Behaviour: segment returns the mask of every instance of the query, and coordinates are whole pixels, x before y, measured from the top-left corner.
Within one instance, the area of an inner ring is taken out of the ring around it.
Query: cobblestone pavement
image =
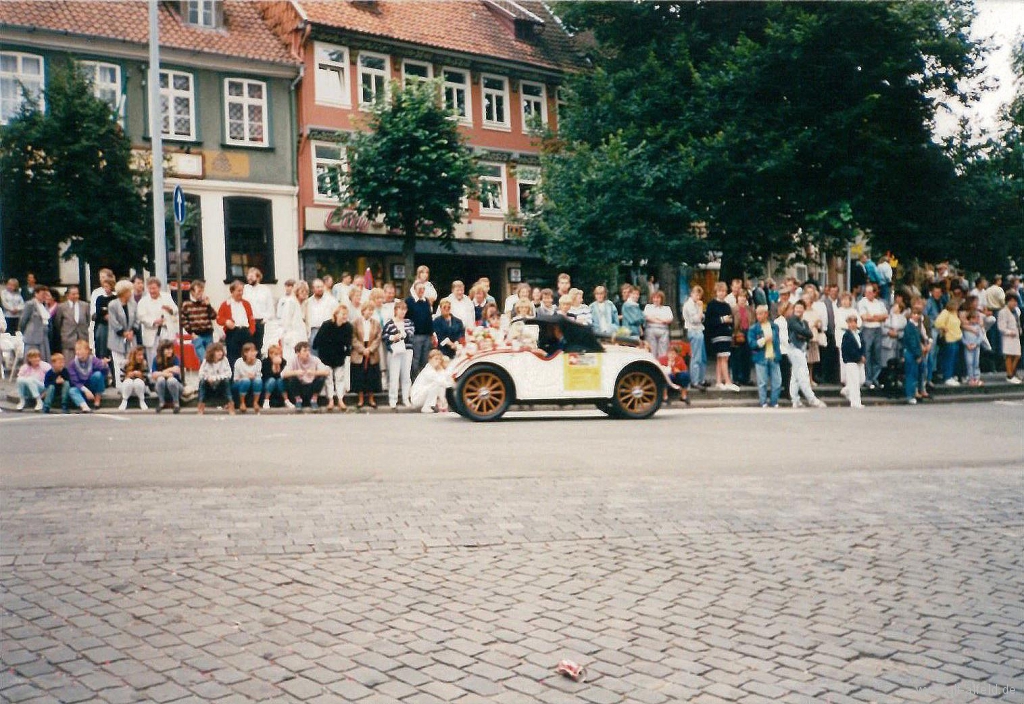
[[[2,620],[0,700],[14,702],[404,702],[603,703],[626,702],[1024,702],[1023,476],[1018,464],[958,469],[796,473],[775,476],[537,477],[435,482],[415,481],[308,487],[18,489],[4,492],[0,547],[0,613]],[[586,681],[576,684],[551,672],[562,657],[586,665]]]

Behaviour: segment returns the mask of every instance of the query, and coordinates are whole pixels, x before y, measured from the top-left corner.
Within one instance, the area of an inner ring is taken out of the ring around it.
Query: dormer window
[[[185,21],[189,24],[197,27],[210,28],[217,28],[221,24],[219,16],[220,9],[219,4],[219,0],[185,0],[182,4],[182,15]]]

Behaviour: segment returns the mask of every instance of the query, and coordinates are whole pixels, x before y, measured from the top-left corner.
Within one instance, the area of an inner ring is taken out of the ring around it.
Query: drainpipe
[[[301,133],[297,121],[297,99],[296,90],[299,82],[303,79],[305,71],[305,65],[301,63],[298,75],[290,84],[290,117],[296,139],[294,146],[296,153],[295,158],[291,159],[292,165],[292,181],[294,186],[298,185],[297,179],[298,159],[298,143]]]

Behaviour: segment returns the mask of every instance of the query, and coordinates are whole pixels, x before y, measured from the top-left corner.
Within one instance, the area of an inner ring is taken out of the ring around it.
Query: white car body
[[[491,365],[503,369],[513,383],[515,402],[553,402],[592,401],[613,398],[616,380],[626,367],[638,363],[658,371],[670,388],[678,388],[667,376],[664,370],[650,352],[638,347],[610,344],[605,344],[603,352],[559,352],[547,358],[536,350],[502,348],[458,356],[451,367],[453,383],[479,365]]]
[[[666,388],[678,388],[653,356],[635,340],[618,342],[599,338],[590,327],[557,315],[513,321],[509,327],[509,340],[500,332],[478,327],[466,337],[471,341],[450,366],[452,386],[448,393],[449,405],[460,415],[477,422],[497,420],[514,404],[565,404],[590,403],[610,417],[637,420],[651,417],[660,408]]]

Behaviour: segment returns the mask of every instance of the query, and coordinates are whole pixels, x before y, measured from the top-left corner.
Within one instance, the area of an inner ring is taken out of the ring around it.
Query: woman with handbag
[[[357,394],[357,408],[361,408],[365,405],[376,408],[375,394],[381,392],[381,379],[380,366],[382,335],[381,325],[377,318],[377,308],[372,299],[361,306],[361,316],[352,323],[351,378],[352,391]]]
[[[406,318],[407,306],[404,300],[396,300],[394,306],[394,316],[385,323],[382,333],[383,340],[388,352],[388,369],[389,375],[388,384],[389,404],[392,409],[397,406],[400,384],[404,406],[411,406],[410,393],[412,357],[412,350],[409,344],[414,333],[414,327],[412,321]]]

